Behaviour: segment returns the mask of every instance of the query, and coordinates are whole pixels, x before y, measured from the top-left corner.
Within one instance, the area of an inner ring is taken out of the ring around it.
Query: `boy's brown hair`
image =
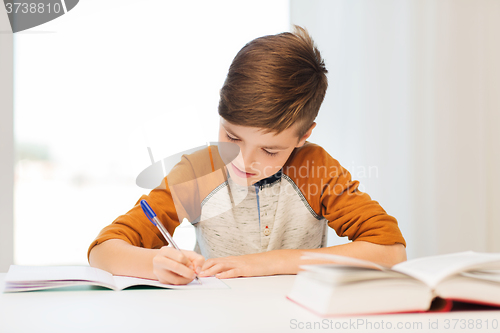
[[[228,122],[243,126],[263,128],[264,133],[274,132],[279,133],[297,123],[297,135],[299,139],[307,132],[317,115],[324,98],[328,84],[326,74],[328,72],[319,51],[307,31],[301,27],[294,25],[294,33],[287,32],[257,38],[248,43],[241,49],[233,60],[220,93],[218,112]]]

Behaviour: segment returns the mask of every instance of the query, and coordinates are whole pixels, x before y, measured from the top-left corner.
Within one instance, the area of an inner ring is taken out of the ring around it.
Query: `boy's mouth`
[[[231,162],[232,167],[236,174],[240,177],[247,178],[251,177],[255,175],[254,173],[250,173],[244,172],[242,171],[238,168],[232,163]]]

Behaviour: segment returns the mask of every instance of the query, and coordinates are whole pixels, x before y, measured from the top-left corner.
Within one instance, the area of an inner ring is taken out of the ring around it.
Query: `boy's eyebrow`
[[[273,150],[284,150],[288,148],[289,147],[275,146],[260,146],[260,148],[263,148]]]
[[[274,145],[276,146],[261,146],[258,148],[262,148],[274,150],[284,150],[288,149],[288,147],[278,146]],[[224,126],[222,127],[230,134],[234,136],[239,138],[239,136],[235,134],[230,130]]]

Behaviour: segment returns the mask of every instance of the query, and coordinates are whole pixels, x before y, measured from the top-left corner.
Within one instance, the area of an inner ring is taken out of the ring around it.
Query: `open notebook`
[[[5,285],[4,292],[14,292],[29,291],[47,289],[81,285],[92,285],[99,286],[115,290],[122,290],[129,287],[136,286],[151,286],[170,289],[222,289],[229,288],[226,284],[214,277],[202,277],[199,282],[195,280],[187,285],[173,285],[160,283],[159,281],[125,276],[114,276],[108,272],[94,267],[86,266],[29,266],[11,265],[5,279]]]

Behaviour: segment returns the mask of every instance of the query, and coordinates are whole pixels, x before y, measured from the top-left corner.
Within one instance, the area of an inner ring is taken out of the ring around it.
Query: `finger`
[[[231,269],[224,263],[218,263],[208,269],[204,270],[203,269],[200,273],[200,276],[212,276],[216,274],[220,273],[229,269]]]
[[[192,280],[194,277],[194,272],[192,268],[190,268],[183,264],[169,258],[162,256],[155,256],[153,259],[154,268],[172,272],[178,275]]]
[[[186,256],[191,262],[193,266],[193,268],[198,274],[201,270],[201,269],[205,262],[205,258],[201,255],[193,251],[183,250],[183,252]]]
[[[218,279],[234,278],[241,276],[241,275],[237,269],[231,269],[217,274],[215,274],[215,277],[220,278]]]
[[[203,259],[201,260],[205,261],[205,258],[200,254],[193,251],[187,250],[182,250],[182,252],[188,259],[192,260],[199,259]]]
[[[185,256],[183,252],[171,247],[163,246],[160,250],[159,254],[182,264],[188,267],[191,263],[191,261]]]
[[[216,259],[210,259],[206,261],[205,262],[202,267],[202,271],[204,271],[210,268],[220,262],[220,260]]]
[[[190,283],[193,279],[189,279],[185,277],[181,276],[178,275],[170,271],[164,270],[154,270],[154,272],[157,277],[159,282],[166,284],[183,285]]]

